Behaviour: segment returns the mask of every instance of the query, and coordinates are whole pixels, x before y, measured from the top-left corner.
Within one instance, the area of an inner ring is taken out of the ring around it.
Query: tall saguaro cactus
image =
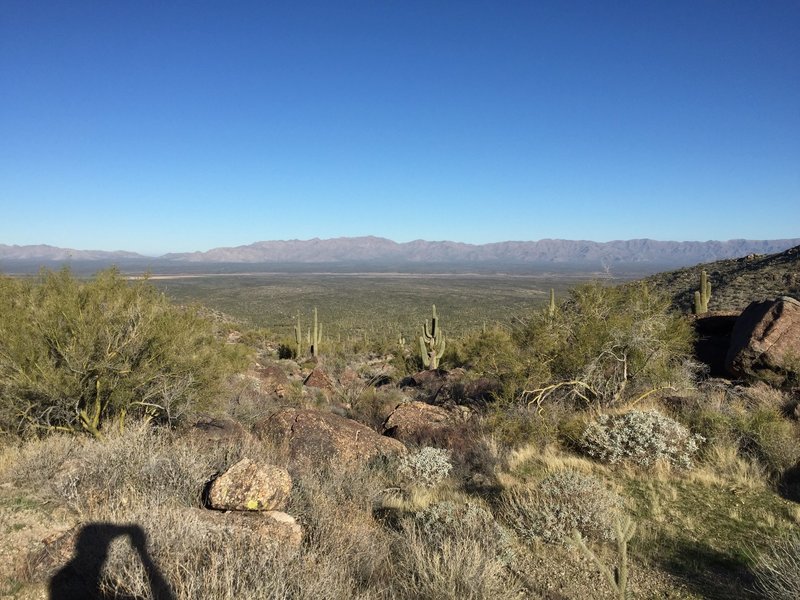
[[[437,369],[439,365],[439,361],[442,357],[444,353],[446,344],[445,338],[438,323],[438,318],[435,305],[432,305],[432,318],[430,328],[426,319],[423,328],[423,334],[420,338],[420,347],[423,363],[426,368],[433,369]]]
[[[301,326],[300,315],[298,311],[296,326],[295,324],[294,331],[296,349],[296,356],[299,357],[302,355],[302,330]]]
[[[708,312],[708,306],[711,295],[711,286],[708,280],[708,276],[706,270],[701,270],[700,286],[700,290],[694,292],[694,313],[699,315]]]
[[[318,323],[318,318],[317,309],[315,306],[314,310],[313,325],[313,329],[310,333],[310,343],[311,353],[313,357],[317,357],[319,352],[319,348],[322,338],[322,323]]]

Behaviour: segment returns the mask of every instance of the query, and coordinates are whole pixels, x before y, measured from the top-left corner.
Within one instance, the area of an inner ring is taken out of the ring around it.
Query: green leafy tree
[[[538,403],[556,391],[569,390],[570,394],[587,402],[608,405],[617,404],[633,388],[637,394],[646,394],[658,389],[679,387],[687,382],[691,374],[690,363],[693,336],[689,323],[679,315],[670,312],[667,298],[651,292],[644,284],[612,287],[594,283],[575,287],[557,311],[544,310],[531,316],[514,331],[515,340],[527,354],[531,363],[539,366],[538,381],[531,381],[526,397]]]
[[[131,416],[172,423],[190,406],[202,405],[214,396],[223,378],[242,364],[243,353],[217,340],[212,323],[200,317],[195,309],[174,306],[147,281],[127,282],[116,269],[105,270],[89,281],[81,282],[66,269],[59,272],[43,270],[38,280],[0,277],[0,427],[19,431],[46,430],[86,432],[98,438],[112,421],[123,428],[126,418]]]

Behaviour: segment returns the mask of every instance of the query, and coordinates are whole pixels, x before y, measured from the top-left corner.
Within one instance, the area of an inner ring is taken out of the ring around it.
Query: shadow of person
[[[110,596],[101,590],[101,574],[112,542],[119,537],[127,536],[132,546],[137,552],[146,572],[152,595],[155,600],[174,600],[174,595],[166,581],[149,555],[146,548],[146,535],[143,529],[137,525],[119,525],[108,523],[93,523],[83,527],[78,534],[73,558],[52,577],[49,584],[49,600],[104,600],[111,597],[120,598],[119,594]]]

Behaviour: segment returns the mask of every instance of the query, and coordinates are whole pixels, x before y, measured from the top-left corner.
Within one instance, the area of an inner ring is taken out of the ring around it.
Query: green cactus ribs
[[[698,315],[708,312],[708,306],[711,296],[711,286],[708,280],[708,276],[706,270],[701,270],[700,290],[694,292],[694,313]]]
[[[420,344],[420,348],[423,364],[427,369],[437,369],[439,366],[439,362],[444,353],[446,345],[446,340],[439,324],[435,305],[432,306],[432,319],[429,327],[427,319],[423,326],[423,334],[419,337]]]

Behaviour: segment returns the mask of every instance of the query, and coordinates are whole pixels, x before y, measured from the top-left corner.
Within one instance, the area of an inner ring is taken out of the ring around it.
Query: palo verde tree
[[[557,311],[542,310],[521,323],[514,332],[515,339],[536,369],[536,376],[529,382],[525,397],[537,403],[556,392],[563,391],[586,402],[607,406],[617,404],[630,392],[640,396],[666,389],[675,389],[684,384],[692,374],[691,355],[693,336],[688,320],[670,311],[668,300],[642,284],[609,286],[593,283],[574,287]]]
[[[211,322],[201,318],[195,309],[174,306],[147,281],[126,281],[115,268],[99,273],[91,281],[79,281],[67,269],[57,272],[43,270],[38,280],[0,277],[0,427],[23,432],[50,430],[89,433],[97,438],[111,422],[123,427],[127,417],[132,416],[171,423],[188,407],[204,403],[217,391],[222,380],[242,362],[242,353],[216,339]]]

